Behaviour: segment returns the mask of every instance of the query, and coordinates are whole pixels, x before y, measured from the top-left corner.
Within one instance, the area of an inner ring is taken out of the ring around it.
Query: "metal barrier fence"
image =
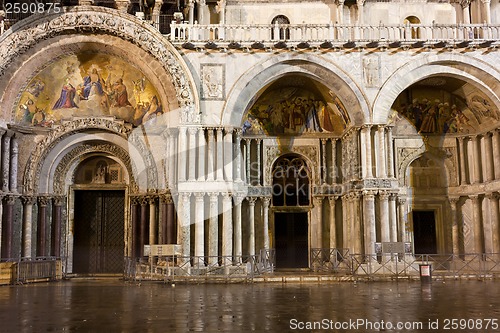
[[[53,257],[46,257],[42,258],[38,258],[33,260],[19,260],[17,263],[17,283],[21,283],[34,282],[40,280],[55,280],[63,277],[58,275],[58,263],[61,264],[60,259]]]
[[[315,272],[326,272],[341,273],[339,272],[347,273],[351,273],[351,262],[349,256],[349,250],[342,248],[312,248],[311,251],[311,258],[310,263],[311,269]]]
[[[372,255],[350,254],[351,266],[351,274],[356,277],[362,277],[371,278],[384,276],[394,278],[405,278],[419,275],[420,265],[426,265],[430,266],[432,276],[442,278],[489,278],[500,277],[500,254],[496,253],[491,253],[487,254],[470,254],[456,255],[452,254],[444,255],[422,255],[400,254],[384,254]]]

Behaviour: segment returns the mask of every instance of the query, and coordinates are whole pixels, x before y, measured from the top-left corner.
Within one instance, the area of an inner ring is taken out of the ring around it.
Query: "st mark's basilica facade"
[[[314,249],[342,249],[342,253],[374,255],[379,243],[405,244],[407,254],[459,255],[499,253],[500,131],[500,73],[499,69],[500,3],[487,0],[417,0],[397,2],[370,0],[267,1],[253,0],[188,1],[80,0],[53,4],[53,9],[21,17],[5,2],[0,40],[1,182],[1,260],[59,257],[66,274],[122,273],[125,261],[144,258],[144,245],[176,244],[177,265],[210,265],[226,257],[235,263],[272,252],[277,268],[311,268]]]

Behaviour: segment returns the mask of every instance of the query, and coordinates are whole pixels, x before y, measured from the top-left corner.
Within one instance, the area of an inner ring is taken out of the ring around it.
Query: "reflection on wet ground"
[[[192,331],[213,332],[230,332],[263,331],[280,332],[297,331],[304,326],[308,332],[326,328],[333,332],[342,327],[347,328],[346,332],[443,332],[448,319],[475,319],[462,332],[499,332],[500,328],[494,329],[500,318],[500,283],[492,281],[458,281],[434,282],[430,285],[412,282],[333,283],[325,284],[229,284],[175,285],[156,283],[130,283],[117,280],[105,279],[101,280],[74,280],[52,283],[0,287],[0,332],[59,332],[63,331],[102,332],[184,332]],[[422,326],[414,326],[410,330],[387,327],[389,321],[391,325],[421,322]],[[437,330],[429,329],[430,322]]]

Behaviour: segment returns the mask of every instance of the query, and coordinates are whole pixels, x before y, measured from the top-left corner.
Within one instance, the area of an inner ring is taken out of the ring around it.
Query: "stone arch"
[[[49,178],[45,179],[46,182],[40,186],[40,175],[50,175],[56,168],[53,164],[55,158],[61,158],[60,153],[66,145],[70,145],[70,149],[90,139],[89,137],[82,139],[76,138],[75,135],[82,134],[90,130],[98,130],[103,133],[111,133],[117,139],[113,141],[121,141],[122,149],[126,150],[128,155],[132,157],[136,163],[140,162],[146,173],[146,177],[145,184],[141,187],[145,189],[158,187],[158,178],[156,165],[151,152],[144,142],[136,134],[131,132],[131,126],[115,120],[106,118],[84,118],[66,122],[49,133],[42,141],[38,142],[31,155],[25,170],[23,182],[23,192],[26,194],[33,194],[41,191],[48,191],[50,181]],[[72,136],[77,142],[70,142]]]
[[[0,76],[3,82],[10,82],[13,76],[17,75],[26,56],[37,47],[51,45],[59,37],[71,34],[77,34],[71,38],[84,36],[88,32],[105,36],[113,36],[125,41],[130,41],[130,45],[135,45],[153,58],[155,62],[152,66],[159,72],[168,73],[171,79],[179,106],[187,111],[181,113],[182,120],[200,121],[198,114],[194,111],[198,109],[198,96],[196,85],[188,68],[181,56],[162,34],[148,23],[140,20],[131,15],[107,8],[90,6],[82,6],[80,7],[73,7],[62,13],[54,13],[43,15],[34,15],[16,24],[0,37],[0,41],[5,47],[0,48]],[[1,98],[3,105],[9,106],[4,97]],[[9,98],[7,102],[11,102],[13,98]],[[0,88],[6,88],[1,83]],[[105,47],[112,48],[112,44]]]
[[[292,147],[291,151],[282,152],[280,148],[276,146],[267,147],[267,149],[264,153],[266,162],[264,168],[264,173],[266,176],[264,180],[264,185],[268,186],[272,185],[272,181],[273,167],[277,161],[283,156],[291,154],[297,155],[304,160],[309,168],[311,173],[310,178],[310,185],[312,186],[319,183],[319,176],[317,172],[313,162],[319,158],[319,152],[315,146],[304,146]]]
[[[409,176],[409,171],[413,163],[424,156],[424,155],[428,156],[435,161],[438,161],[442,163],[443,170],[446,177],[446,187],[452,186],[453,181],[452,177],[455,176],[455,172],[453,171],[454,167],[452,163],[449,159],[445,157],[441,159],[438,155],[436,151],[425,150],[420,152],[414,151],[416,152],[410,160],[409,158],[406,164],[405,164],[403,176],[404,186],[410,188],[411,186]]]
[[[73,165],[77,166],[86,160],[91,153],[106,154],[116,158],[128,173],[128,179],[130,192],[134,193],[138,191],[139,188],[134,177],[137,173],[136,167],[125,150],[121,147],[111,144],[104,143],[95,145],[89,144],[83,144],[73,148],[73,149],[64,156],[55,169],[54,173],[52,189],[55,194],[62,195],[66,194],[66,179]]]
[[[228,98],[224,106],[221,124],[239,127],[246,111],[259,98],[259,92],[267,85],[287,74],[304,74],[323,84],[337,94],[348,111],[355,126],[370,122],[371,116],[366,96],[348,74],[334,64],[319,57],[308,54],[299,55],[287,53],[285,54],[277,55],[255,66],[241,76],[228,94]]]
[[[482,61],[467,56],[455,54],[440,54],[420,58],[407,63],[394,72],[391,76],[384,84],[379,91],[373,103],[373,123],[386,123],[390,114],[392,105],[396,99],[406,88],[419,81],[426,78],[439,75],[455,77],[467,82],[475,86],[479,89],[495,103],[497,108],[500,108],[500,91],[498,91],[500,86],[500,73],[488,64]]]

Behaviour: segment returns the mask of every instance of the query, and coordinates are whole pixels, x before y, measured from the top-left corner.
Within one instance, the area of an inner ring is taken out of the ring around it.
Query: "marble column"
[[[364,24],[364,4],[365,0],[356,0],[357,7],[358,11],[357,24],[359,26]],[[360,37],[362,37],[361,35]]]
[[[188,152],[189,150],[188,159],[189,157],[188,166],[188,181],[195,181],[196,179],[196,166],[197,144],[196,135],[198,131],[198,128],[194,127],[190,127],[188,128],[189,138],[189,145]]]
[[[494,170],[494,165],[493,156],[494,154],[492,144],[493,139],[491,133],[486,133],[483,137],[481,141],[482,145],[483,167],[483,181],[491,181],[495,179]]]
[[[149,245],[153,245],[157,244],[157,220],[156,207],[157,197],[154,195],[150,195],[149,197],[148,195],[149,211]]]
[[[57,258],[61,258],[61,239],[62,217],[62,208],[65,203],[66,199],[64,196],[54,196],[53,199],[52,211],[53,211],[52,217],[51,242],[51,255]]]
[[[406,208],[405,204],[406,202],[406,198],[402,197],[398,197],[397,201],[398,209],[398,241],[403,242],[408,242],[409,240],[408,236],[406,232],[406,223],[405,219],[406,213]]]
[[[351,219],[354,232],[353,243],[355,253],[363,253],[362,245],[362,241],[361,218],[362,220],[361,213],[361,196],[360,192],[354,192],[352,195],[352,211],[351,209],[352,217]]]
[[[319,249],[323,248],[322,243],[322,209],[323,197],[319,196],[313,196],[313,207],[311,211],[311,248],[315,248]]]
[[[479,142],[480,138],[477,135],[472,137],[472,141],[473,149],[472,154],[473,152],[474,172],[474,183],[480,183],[482,178],[481,173],[481,158],[480,153]]]
[[[224,180],[224,174],[223,176],[224,167],[223,162],[224,164],[223,133],[222,128],[217,128],[216,131],[216,140],[217,150],[216,157],[217,155],[216,168],[216,180],[220,181]]]
[[[226,128],[224,134],[224,168],[225,180],[229,182],[233,182],[233,162],[234,158],[233,153],[233,129],[231,128]]]
[[[365,248],[364,250],[366,255],[373,255],[375,252],[374,248],[374,244],[376,241],[376,230],[375,205],[375,199],[376,191],[368,190],[363,192],[364,212],[364,217],[363,221],[364,225],[364,238]]]
[[[265,250],[270,249],[269,230],[269,208],[271,199],[268,197],[264,197],[263,199],[262,197],[263,211],[263,246]]]
[[[249,212],[248,213],[249,219],[248,223],[249,233],[248,247],[249,255],[252,256],[256,254],[255,247],[255,206],[256,198],[254,197],[247,197],[248,203],[248,208]]]
[[[11,142],[10,165],[10,176],[9,187],[11,192],[17,193],[17,189],[18,167],[18,159],[19,153],[18,138],[18,134],[12,136]]]
[[[499,194],[496,192],[490,195],[490,199],[491,223],[491,235],[492,233],[491,240],[492,244],[491,251],[493,253],[500,253],[500,231],[499,220],[500,216],[499,211]]]
[[[469,24],[471,23],[470,16],[470,6],[471,0],[460,0],[460,3],[462,10],[463,23],[465,24]],[[468,38],[468,36],[464,36],[467,38]]]
[[[191,218],[191,214],[190,193],[179,193],[178,216],[179,225],[178,236],[178,242],[181,246],[181,253],[182,257],[179,261],[179,263],[183,264],[189,261],[191,256],[190,249],[190,234]]]
[[[140,254],[138,250],[139,238],[139,224],[140,222],[138,214],[138,209],[139,201],[137,197],[130,197],[131,209],[131,220],[132,228],[131,247],[131,251],[130,256],[134,258],[138,257]]]
[[[397,195],[393,193],[389,195],[389,214],[390,236],[390,242],[397,242],[397,228],[398,230],[397,223],[397,214],[396,201]]]
[[[457,217],[457,202],[459,201],[459,197],[451,197],[448,199],[450,204],[451,210],[451,215],[452,237],[452,244],[453,252],[454,256],[459,254],[460,244],[459,233],[459,229]]]
[[[209,260],[209,264],[214,264],[217,262],[218,250],[218,193],[210,193],[209,216],[209,235],[208,240],[209,244],[208,249]]]
[[[175,210],[173,198],[171,194],[165,194],[166,208],[166,244],[176,244],[177,242],[176,222],[175,215]]]
[[[242,133],[241,129],[237,129],[236,131],[235,129],[235,137],[234,152],[235,160],[234,177],[236,182],[241,182],[242,180],[242,166],[241,145],[241,133]]]
[[[492,152],[494,167],[494,179],[499,180],[500,178],[500,134],[498,130],[494,130],[492,136],[492,148],[493,154]]]
[[[173,132],[173,130],[169,129],[168,131],[169,135],[168,150],[168,179],[170,187],[174,186],[176,182],[175,176],[176,174],[176,160],[180,157],[176,151],[176,137]]]
[[[203,265],[204,259],[203,260],[204,253],[204,241],[205,237],[204,230],[204,193],[195,193],[195,226],[194,230],[195,234],[194,254],[197,258],[199,263]]]
[[[332,138],[331,141],[331,168],[332,166],[331,172],[331,176],[332,184],[336,184],[337,182],[337,172],[336,157],[337,151],[336,147],[337,143],[337,139],[336,138]]]
[[[363,178],[373,178],[372,165],[372,148],[371,129],[371,125],[364,125],[361,129],[361,136],[362,146],[365,149],[361,149],[361,153],[363,168]]]
[[[483,219],[483,227],[484,243],[484,247],[485,253],[498,253],[498,245],[498,226],[499,210],[498,197],[497,193],[488,193],[484,196],[489,200],[489,211],[484,211],[483,214],[484,217],[490,217]]]
[[[38,199],[38,215],[37,238],[37,248],[36,257],[44,257],[48,256],[47,245],[47,233],[46,235],[47,227],[47,206],[50,200],[49,196],[39,196]],[[13,207],[14,202],[12,202]]]
[[[233,235],[232,206],[232,198],[230,193],[224,193],[222,202],[223,214],[222,237],[222,256],[227,257],[224,259],[229,261],[232,259],[226,258],[232,256],[233,249],[232,246]]]
[[[352,254],[352,250],[350,242],[350,235],[351,231],[350,227],[349,214],[348,209],[349,211],[349,201],[348,194],[346,194],[341,197],[342,207],[342,247],[348,249]]]
[[[8,131],[3,135],[2,140],[2,191],[5,192],[9,192],[10,170],[10,142],[12,134],[12,132]]]
[[[32,196],[22,196],[21,199],[23,206],[23,228],[22,257],[25,258],[31,259],[32,255],[32,229],[33,209],[33,205],[37,199]]]
[[[214,179],[214,170],[215,154],[214,156],[215,151],[214,132],[213,128],[209,128],[207,129],[208,135],[208,148],[207,169],[207,180],[209,181],[213,181]]]
[[[245,150],[246,160],[245,164],[246,178],[246,183],[248,184],[252,184],[251,173],[251,165],[252,167],[251,158],[251,145],[252,139],[245,139]]]
[[[330,196],[329,198],[328,196],[329,204],[330,231],[329,238],[329,247],[330,249],[337,248],[336,233],[336,215],[335,213],[337,196]]]
[[[235,260],[241,261],[242,255],[242,202],[243,198],[237,194],[234,198],[235,202],[234,203],[234,252]]]
[[[474,244],[474,252],[477,254],[483,253],[482,231],[481,222],[482,209],[478,195],[470,195],[469,197],[472,203],[473,216]]]
[[[179,127],[178,131],[178,148],[177,152],[178,170],[178,181],[186,181],[186,176],[187,158],[187,135],[186,137],[187,127]]]
[[[326,185],[327,181],[327,165],[326,161],[327,147],[327,139],[320,139],[321,145],[321,164],[320,171],[321,183],[322,185]]]
[[[387,175],[390,179],[395,177],[394,164],[394,162],[393,139],[392,132],[394,126],[387,126],[386,129],[387,143],[386,141],[387,147]]]
[[[188,21],[190,25],[193,25],[194,23],[194,14],[195,0],[188,0],[188,6],[187,4],[188,10]]]
[[[338,0],[338,22],[339,24],[343,24],[344,18],[344,1],[346,0]]]
[[[161,244],[168,244],[167,237],[168,224],[167,219],[168,221],[167,202],[167,195],[171,195],[170,194],[166,194],[164,193],[159,195],[159,226],[158,243]]]
[[[147,220],[147,215],[148,201],[146,196],[143,196],[139,198],[140,202],[140,214],[139,235],[139,256],[142,257],[144,256],[144,245],[146,244],[146,240],[148,236],[146,233],[147,225],[148,221]]]
[[[491,0],[481,0],[482,6],[483,4],[482,15],[483,21],[487,24],[491,24]],[[484,36],[483,37],[487,38],[490,36]]]
[[[462,137],[458,137],[457,139],[460,158],[459,160],[460,168],[460,185],[464,185],[468,183],[467,181],[466,164],[466,157],[467,155],[465,151],[464,139]]]
[[[379,124],[377,134],[378,132],[378,158],[377,173],[377,177],[382,178],[387,178],[386,165],[386,155],[385,132],[385,128]]]
[[[13,210],[15,202],[16,197],[11,195],[7,195],[4,200],[3,214],[3,218],[2,220],[3,224],[2,233],[2,257],[5,258],[12,259],[14,255],[13,251],[13,247],[14,217]]]
[[[390,237],[389,214],[389,205],[388,201],[390,194],[387,192],[383,191],[379,191],[379,203],[380,205],[379,210],[380,216],[381,232],[381,236],[380,238],[381,242],[388,242],[390,241]]]
[[[201,127],[198,130],[198,171],[197,180],[199,181],[203,181],[206,179],[205,162],[206,143],[205,134],[205,129]]]
[[[257,147],[256,151],[257,155],[256,163],[257,169],[257,183],[254,185],[262,185],[261,178],[261,144],[262,140],[260,139],[256,139],[256,143]]]

